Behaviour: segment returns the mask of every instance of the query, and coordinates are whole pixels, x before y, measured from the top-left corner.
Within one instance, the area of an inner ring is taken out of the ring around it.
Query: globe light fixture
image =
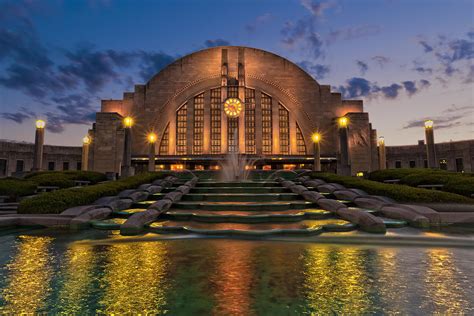
[[[338,124],[340,128],[344,128],[347,127],[348,123],[349,123],[349,119],[346,117],[340,117],[338,120]]]
[[[91,143],[91,139],[90,137],[86,135],[83,139],[82,142],[83,140],[83,144],[87,145]]]
[[[433,128],[434,122],[431,120],[426,120],[424,123],[426,129],[430,129]]]
[[[312,134],[311,138],[314,143],[319,143],[321,140],[321,134],[316,132]]]
[[[385,144],[385,141],[383,136],[379,137],[378,141],[378,145],[380,146]]]
[[[37,129],[41,129],[45,128],[45,121],[40,119],[38,120],[36,120],[35,124]]]
[[[123,119],[123,123],[126,128],[130,128],[132,127],[134,123],[134,119],[132,117],[128,116]]]
[[[149,133],[147,137],[148,142],[151,143],[155,143],[157,139],[157,135],[154,133]]]

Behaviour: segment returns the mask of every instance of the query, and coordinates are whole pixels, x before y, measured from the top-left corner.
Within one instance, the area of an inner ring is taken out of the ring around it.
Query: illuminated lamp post
[[[83,139],[82,155],[81,166],[81,170],[84,171],[88,171],[89,153],[89,149],[91,141],[91,139],[87,134]]]
[[[316,132],[312,134],[311,138],[313,142],[314,147],[314,158],[313,171],[321,171],[320,152],[320,147],[321,135],[318,133]]]
[[[339,133],[340,151],[340,164],[341,170],[340,174],[345,175],[350,175],[351,173],[350,163],[349,156],[348,131],[349,119],[346,117],[339,117],[338,120]]]
[[[386,158],[385,141],[383,136],[380,136],[378,140],[378,146],[379,170],[385,170],[386,168]]]
[[[154,133],[149,133],[147,137],[147,139],[149,143],[149,156],[148,167],[148,171],[151,172],[155,171],[155,143],[157,139],[157,135]]]
[[[45,121],[41,120],[37,120],[35,124],[36,128],[35,138],[34,151],[33,162],[33,166],[32,171],[39,171],[42,169],[43,153],[44,140],[45,128]]]
[[[134,124],[134,121],[132,117],[128,116],[123,119],[123,123],[125,131],[124,143],[123,160],[121,171],[121,176],[124,177],[132,176],[134,172],[133,168],[131,166],[131,158],[132,144],[131,129]]]
[[[436,152],[434,140],[434,124],[432,120],[426,120],[424,124],[425,128],[426,146],[427,152],[427,156],[428,168],[437,168],[436,156]]]

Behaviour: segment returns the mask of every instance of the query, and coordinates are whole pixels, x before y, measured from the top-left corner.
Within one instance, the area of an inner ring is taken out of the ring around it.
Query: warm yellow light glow
[[[357,172],[356,175],[358,177],[363,177],[364,175],[364,173],[362,172]]]
[[[380,145],[384,145],[385,141],[383,136],[381,136],[380,138],[379,136],[378,143]]]
[[[128,116],[124,118],[123,123],[126,128],[131,128],[133,126],[134,122],[133,118],[129,116]]]
[[[89,136],[85,136],[83,139],[83,144],[86,144],[87,145],[91,143],[91,138]]]
[[[174,164],[170,166],[170,169],[173,171],[177,171],[184,170],[184,165],[182,164]]]
[[[318,133],[316,132],[312,134],[312,138],[311,136],[313,142],[315,143],[319,143],[321,139],[321,135]]]
[[[432,120],[427,120],[424,122],[425,128],[430,129],[428,128],[433,128],[434,123],[433,122]]]
[[[229,98],[225,101],[224,106],[224,111],[228,117],[234,118],[239,116],[241,112],[242,108],[242,106],[241,101],[237,98]]]
[[[157,135],[154,133],[149,133],[147,137],[149,143],[155,143],[157,139]]]
[[[37,120],[35,124],[37,129],[43,129],[45,126],[45,121],[43,120]]]
[[[346,117],[340,117],[338,120],[339,127],[344,128],[342,127],[347,127],[348,123],[349,123],[349,119]]]

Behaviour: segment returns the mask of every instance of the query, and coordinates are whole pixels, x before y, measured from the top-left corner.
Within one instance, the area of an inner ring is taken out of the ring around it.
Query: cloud
[[[474,112],[474,106],[471,105],[467,106],[457,106],[453,104],[446,109],[442,112],[442,115],[434,117],[425,117],[418,119],[408,121],[403,128],[404,129],[417,128],[424,127],[424,122],[429,119],[433,120],[435,125],[435,129],[447,129],[460,126],[467,126],[471,124],[471,121],[467,122],[463,122],[462,120],[467,117],[471,116]]]
[[[364,61],[357,60],[356,63],[357,67],[358,67],[361,74],[363,75],[367,72],[369,68],[367,63],[363,62]]]
[[[304,61],[297,63],[297,64],[307,72],[315,79],[317,80],[324,79],[330,71],[330,70],[329,66],[320,64],[315,64],[309,61]]]
[[[301,0],[301,4],[315,17],[322,17],[325,11],[330,8],[334,6],[334,3],[327,1],[306,0]]]
[[[430,82],[428,80],[412,81],[405,81],[400,84],[396,83],[393,83],[386,86],[379,86],[378,84],[371,82],[364,78],[355,77],[346,81],[345,85],[340,86],[335,89],[340,92],[341,92],[342,96],[347,99],[367,97],[376,97],[380,96],[387,99],[396,99],[403,90],[410,96],[429,86]]]
[[[381,68],[382,68],[387,64],[390,62],[390,58],[380,55],[376,55],[378,56],[373,56],[371,59]]]
[[[415,70],[417,72],[421,74],[430,74],[428,75],[432,74],[433,70],[432,68],[429,68],[421,66],[418,66],[412,69]]]
[[[426,53],[432,52],[434,50],[433,46],[429,45],[426,41],[422,40],[419,40],[418,43],[423,47],[423,51]]]
[[[68,63],[59,67],[59,72],[65,76],[70,78],[74,78],[83,83],[88,90],[92,92],[100,91],[106,84],[113,80],[119,80],[121,76],[117,71],[116,68],[125,68],[130,66],[135,56],[135,53],[121,52],[111,50],[99,51],[94,49],[93,46],[88,45],[79,48],[74,51],[68,51],[64,54],[68,60]]]
[[[22,112],[12,113],[7,113],[3,112],[5,113],[1,113],[1,117],[5,119],[13,121],[20,124],[24,122],[23,121],[30,118],[30,116]]]
[[[363,38],[377,34],[381,32],[381,27],[377,25],[360,25],[352,27],[343,28],[329,32],[326,37],[326,43],[329,45],[339,40],[350,40]]]
[[[273,17],[274,16],[270,13],[264,13],[264,14],[257,16],[254,21],[251,22],[246,25],[245,26],[246,31],[250,33],[252,33],[256,31],[258,27],[266,23],[272,19]]]
[[[215,39],[213,40],[206,40],[204,43],[205,46],[209,48],[211,47],[224,46],[229,46],[230,44],[230,42],[223,39]]]
[[[139,54],[140,58],[139,69],[140,67],[139,75],[144,81],[148,81],[151,77],[171,63],[176,59],[174,57],[163,52],[149,52],[141,51]]]
[[[301,48],[306,51],[310,52],[310,57],[316,59],[324,56],[323,46],[323,42],[320,35],[314,30],[312,19],[299,19],[296,23],[290,22],[286,22],[284,27],[281,32],[283,36],[282,42],[289,48],[292,49],[296,48],[297,45],[301,45]]]

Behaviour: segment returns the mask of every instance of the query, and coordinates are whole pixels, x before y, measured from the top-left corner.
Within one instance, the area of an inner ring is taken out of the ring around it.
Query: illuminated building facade
[[[124,134],[123,118],[130,116],[135,121],[132,130],[132,165],[139,170],[147,167],[149,148],[146,135],[152,132],[157,135],[155,165],[157,169],[216,169],[228,153],[237,153],[258,159],[255,169],[312,168],[314,147],[311,135],[316,132],[321,133],[321,170],[336,171],[340,160],[340,143],[338,118],[347,117],[349,158],[351,173],[372,171],[378,168],[376,133],[372,128],[361,100],[343,100],[340,93],[331,92],[330,85],[321,85],[297,65],[275,54],[254,48],[227,46],[206,49],[180,58],[162,70],[144,85],[136,85],[133,92],[125,92],[122,100],[103,100],[95,122],[89,133],[92,139],[90,158],[90,167],[94,170],[104,172],[120,172],[123,158]]]

